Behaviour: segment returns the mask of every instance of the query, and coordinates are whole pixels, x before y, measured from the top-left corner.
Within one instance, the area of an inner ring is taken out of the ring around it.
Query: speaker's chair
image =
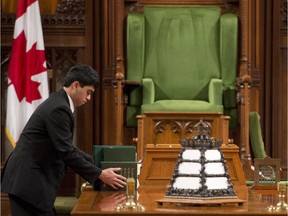
[[[233,14],[221,14],[221,7],[209,6],[170,7],[146,6],[143,13],[132,12],[128,15],[127,22],[127,81],[142,83],[137,87],[132,89],[129,94],[128,105],[126,109],[126,126],[137,126],[137,115],[148,111],[203,112],[220,112],[230,116],[230,126],[234,127],[237,123],[236,90],[235,88],[236,82],[237,36],[237,16]]]

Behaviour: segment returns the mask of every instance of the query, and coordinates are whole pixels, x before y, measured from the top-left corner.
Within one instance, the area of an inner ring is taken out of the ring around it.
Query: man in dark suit
[[[116,173],[121,168],[112,168],[102,170],[94,165],[92,157],[76,147],[72,145],[74,125],[74,116],[73,118],[74,107],[78,107],[89,101],[99,82],[98,73],[88,65],[77,65],[70,69],[64,80],[64,87],[60,90],[52,95],[37,108],[28,121],[17,143],[16,147],[10,156],[4,168],[2,175],[2,191],[8,193],[10,201],[12,214],[13,216],[52,215],[56,215],[53,207],[56,197],[57,189],[68,165],[71,168],[83,178],[91,183],[95,182],[98,178],[115,189],[126,185],[126,178]]]

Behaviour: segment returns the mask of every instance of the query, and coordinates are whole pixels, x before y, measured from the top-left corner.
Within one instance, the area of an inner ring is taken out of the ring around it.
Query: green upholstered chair
[[[221,7],[211,6],[164,7],[156,6],[146,6],[143,13],[133,12],[129,13],[127,20],[127,71],[126,80],[143,84],[131,90],[126,113],[126,126],[137,126],[136,115],[149,111],[201,112],[222,112],[226,115],[231,116],[230,125],[237,125],[236,88],[237,42],[237,16],[233,14],[221,14]]]
[[[250,112],[249,115],[249,129],[250,143],[252,151],[252,154],[254,158],[259,158],[263,159],[263,158],[267,157],[266,150],[265,152],[264,142],[262,136],[260,121],[260,115],[256,112]]]
[[[252,170],[255,171],[254,162],[255,159],[264,159],[268,157],[269,159],[269,157],[266,153],[263,139],[262,134],[261,126],[260,121],[260,116],[258,112],[257,112],[254,111],[249,113],[249,128],[250,146],[252,151],[251,153],[253,160],[253,164],[251,167]],[[249,185],[254,185],[255,183],[255,176],[254,174],[254,179],[252,180],[247,179],[246,184]],[[259,176],[261,176],[261,178],[265,178],[261,172],[259,172]],[[281,172],[281,167],[280,170]]]

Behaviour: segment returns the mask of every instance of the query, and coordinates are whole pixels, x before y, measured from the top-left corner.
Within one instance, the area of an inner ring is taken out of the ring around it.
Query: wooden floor
[[[183,216],[190,215],[224,215],[228,216],[237,215],[287,215],[287,211],[275,212],[272,213],[267,211],[267,207],[271,205],[276,205],[278,201],[278,196],[277,191],[273,190],[254,190],[246,186],[238,186],[235,190],[238,196],[238,198],[245,201],[243,204],[199,205],[167,203],[163,203],[163,205],[159,205],[156,201],[165,197],[165,191],[161,190],[140,190],[138,196],[138,203],[145,207],[145,211],[140,211],[132,210],[118,211],[115,209],[117,205],[125,203],[125,192],[97,191],[83,191],[71,213],[71,215],[77,216],[100,215],[106,216],[111,215],[127,215],[131,216],[135,215],[151,215],[155,216],[162,215],[179,215]]]

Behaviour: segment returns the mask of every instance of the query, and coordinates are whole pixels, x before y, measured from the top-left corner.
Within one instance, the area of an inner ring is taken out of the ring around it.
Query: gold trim
[[[5,128],[5,132],[13,148],[17,147],[16,146],[16,144],[9,130],[7,129],[9,128]]]

